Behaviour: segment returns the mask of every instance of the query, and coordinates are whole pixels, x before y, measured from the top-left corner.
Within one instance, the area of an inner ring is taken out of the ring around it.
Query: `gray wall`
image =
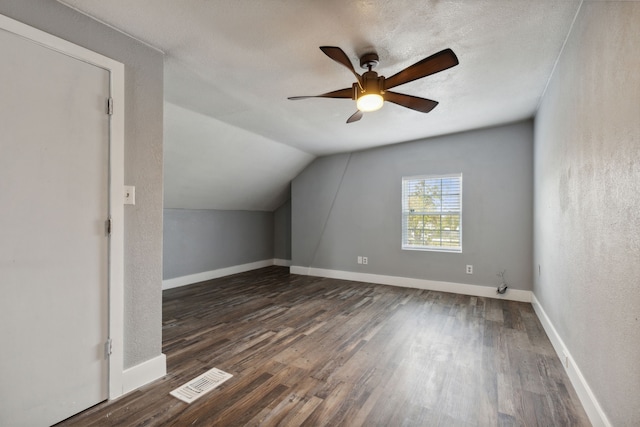
[[[274,258],[282,260],[291,260],[291,201],[290,199],[274,212]]]
[[[125,294],[124,319],[124,367],[129,368],[161,354],[162,204],[163,59],[162,54],[128,37],[68,8],[52,0],[3,0],[0,4],[0,13],[12,18],[121,62],[125,64],[126,92],[125,145],[125,183],[136,186],[136,206],[125,206],[125,266],[124,289]]]
[[[584,2],[545,95],[535,122],[535,270],[540,265],[540,275],[535,277],[534,292],[613,425],[620,426],[637,425],[640,417],[640,191],[640,3],[624,2]]]
[[[188,209],[164,209],[164,279],[168,279],[274,258],[274,216],[272,212],[252,211],[192,210]]]
[[[506,278],[512,288],[531,290],[532,266],[533,123],[528,121],[510,125],[401,144],[349,154],[336,155],[317,159],[294,180],[292,186],[292,265],[491,286],[499,284],[497,272],[506,269]],[[463,172],[463,253],[450,253],[401,250],[401,177],[410,175],[458,173]],[[356,262],[359,255],[369,257],[369,265],[360,265]],[[465,264],[474,265],[474,275],[465,274]]]

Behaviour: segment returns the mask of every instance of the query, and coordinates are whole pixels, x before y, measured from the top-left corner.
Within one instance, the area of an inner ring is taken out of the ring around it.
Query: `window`
[[[425,250],[455,252],[462,252],[461,236],[462,190],[462,174],[455,175],[402,177],[402,250]]]

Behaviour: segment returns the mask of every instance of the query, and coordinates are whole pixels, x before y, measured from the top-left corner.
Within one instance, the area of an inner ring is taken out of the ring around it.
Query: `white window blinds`
[[[462,234],[461,225],[462,203],[462,174],[454,175],[402,177],[402,249],[409,250],[427,250],[457,252],[462,252]]]

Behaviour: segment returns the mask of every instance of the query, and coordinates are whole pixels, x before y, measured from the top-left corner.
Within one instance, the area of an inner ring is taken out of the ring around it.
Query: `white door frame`
[[[124,296],[124,208],[123,204],[124,188],[124,65],[121,63],[79,46],[7,17],[0,14],[0,30],[5,30],[68,56],[106,70],[110,75],[110,95],[113,99],[113,113],[110,117],[109,128],[109,212],[112,222],[112,227],[108,252],[108,295],[109,335],[112,345],[112,353],[109,359],[108,390],[109,400],[123,395],[123,374]]]

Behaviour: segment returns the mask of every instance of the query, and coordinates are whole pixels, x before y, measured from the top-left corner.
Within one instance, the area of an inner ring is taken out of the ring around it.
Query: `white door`
[[[108,211],[109,122],[105,107],[109,92],[109,72],[0,29],[0,211],[0,426],[45,426],[55,423],[106,399],[108,395],[108,362],[104,347],[108,336],[108,238],[104,229]]]

